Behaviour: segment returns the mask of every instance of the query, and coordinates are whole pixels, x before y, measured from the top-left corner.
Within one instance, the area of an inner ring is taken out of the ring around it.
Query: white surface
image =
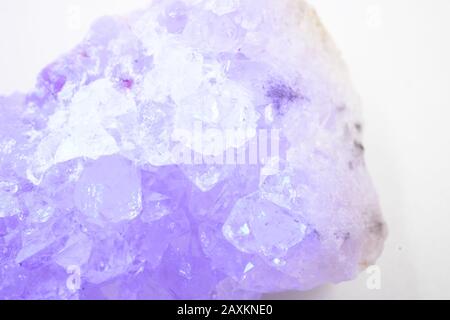
[[[450,298],[450,61],[450,18],[450,0],[310,0],[340,48],[351,70],[354,82],[364,101],[365,137],[368,165],[379,193],[390,233],[383,256],[379,261],[381,288],[372,290],[366,285],[370,275],[364,272],[357,280],[304,293],[292,293],[276,295],[280,298],[355,298],[359,299]],[[71,0],[16,0],[0,2],[0,94],[5,95],[17,90],[26,91],[33,87],[37,73],[60,54],[69,50],[82,39],[92,20],[105,14],[122,13],[144,6],[148,0]]]

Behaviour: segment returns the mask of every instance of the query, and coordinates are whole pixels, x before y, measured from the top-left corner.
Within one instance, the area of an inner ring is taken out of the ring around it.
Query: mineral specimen
[[[364,164],[359,102],[337,51],[320,24],[313,10],[301,0],[169,0],[151,2],[148,8],[125,17],[100,18],[83,43],[43,70],[33,92],[0,98],[0,299],[236,299],[259,298],[263,293],[287,290],[307,290],[326,283],[353,279],[361,269],[374,262],[381,252],[386,233],[377,198]]]

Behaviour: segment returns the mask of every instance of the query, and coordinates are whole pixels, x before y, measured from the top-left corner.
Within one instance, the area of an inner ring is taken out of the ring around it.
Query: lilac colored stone
[[[85,40],[70,52],[41,71],[34,92],[0,98],[0,299],[256,299],[267,293],[289,290],[308,290],[326,283],[335,283],[352,279],[380,256],[386,234],[377,196],[365,167],[359,99],[352,88],[344,63],[311,8],[302,0],[167,0],[152,2],[147,9],[133,13],[125,18],[105,17],[95,23]]]

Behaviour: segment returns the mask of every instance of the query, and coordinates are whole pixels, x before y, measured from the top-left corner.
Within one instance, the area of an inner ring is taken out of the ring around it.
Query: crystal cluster
[[[377,198],[364,164],[358,97],[354,92],[338,52],[322,28],[313,10],[301,0],[166,0],[150,2],[148,8],[123,17],[105,17],[95,23],[86,39],[72,51],[44,69],[33,92],[0,98],[0,299],[257,299],[264,293],[288,290],[307,290],[326,283],[334,283],[354,278],[360,270],[374,262],[381,252],[386,233]]]

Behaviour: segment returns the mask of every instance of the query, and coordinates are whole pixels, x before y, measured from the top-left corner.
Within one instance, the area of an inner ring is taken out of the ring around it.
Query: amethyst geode
[[[263,293],[287,290],[307,290],[325,283],[343,281],[354,278],[361,269],[374,262],[381,252],[386,233],[375,191],[365,168],[358,101],[336,49],[322,28],[313,10],[300,0],[169,0],[152,2],[147,9],[124,17],[111,17],[100,19],[82,44],[41,72],[35,91],[25,95],[17,94],[0,100],[0,299],[137,299],[258,298]]]

